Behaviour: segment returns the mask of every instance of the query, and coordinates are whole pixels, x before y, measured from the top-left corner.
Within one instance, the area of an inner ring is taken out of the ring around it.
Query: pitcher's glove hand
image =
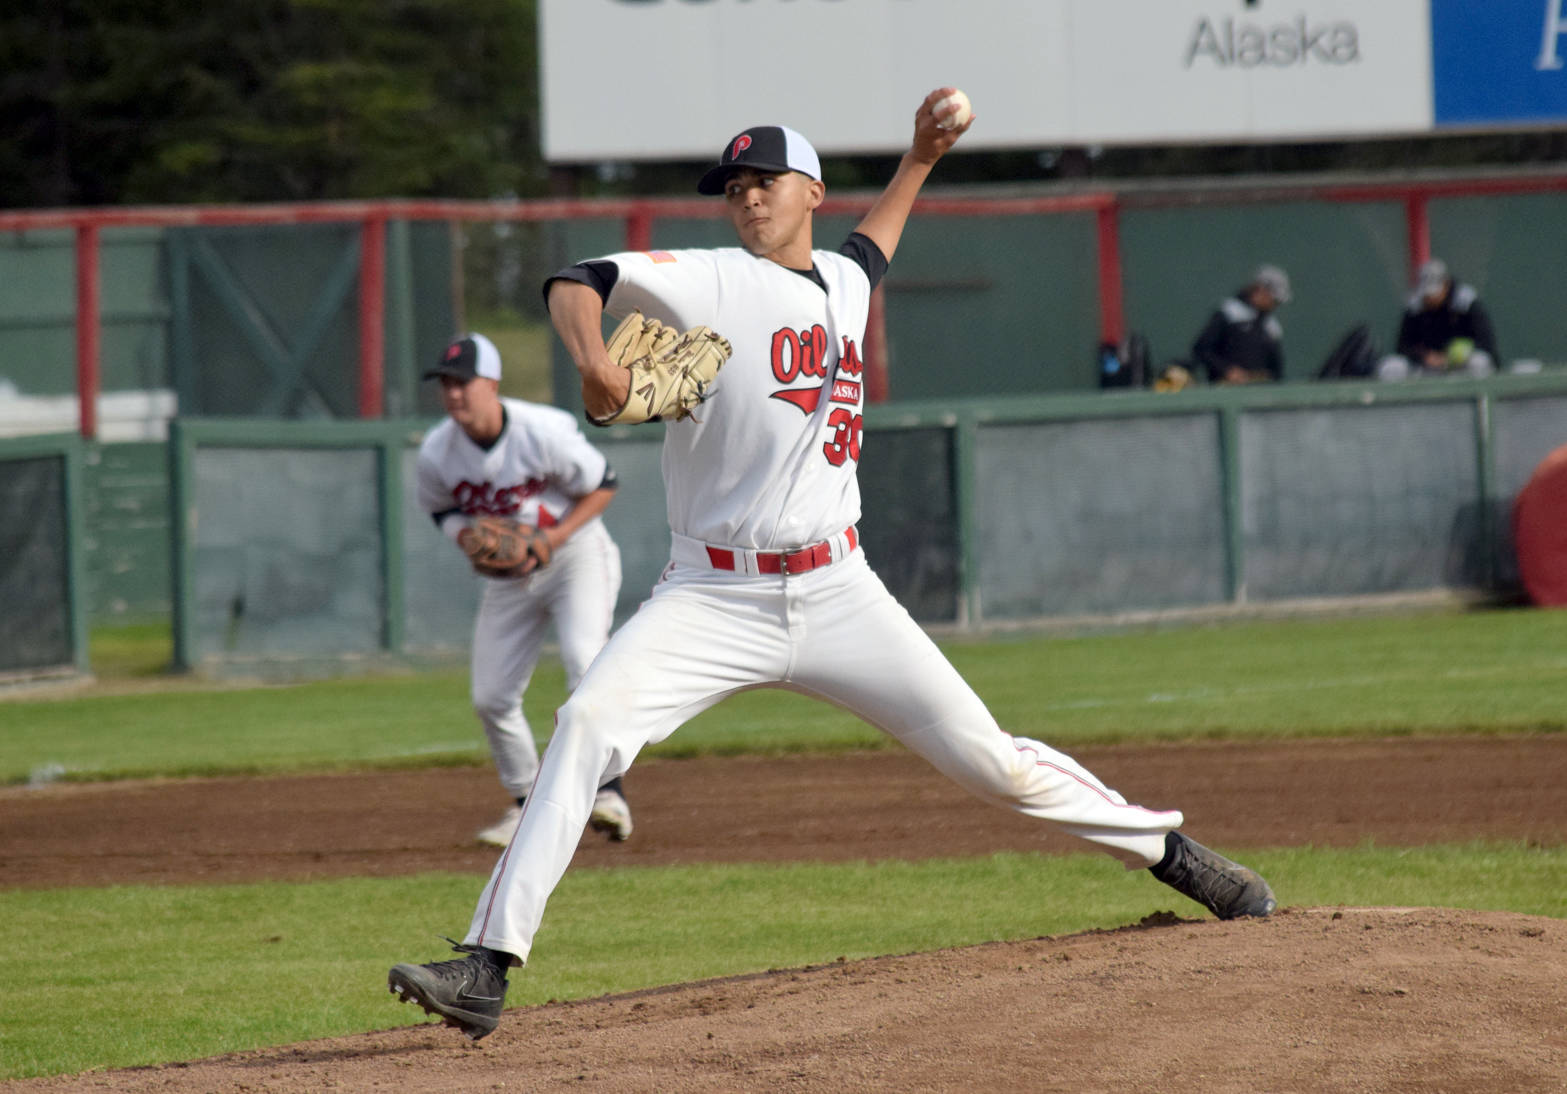
[[[476,572],[489,577],[513,578],[523,576],[547,565],[551,556],[551,546],[545,534],[539,529],[498,517],[483,515],[475,518],[471,526],[460,533],[458,541]]]
[[[656,320],[646,318],[638,311],[633,311],[618,326],[605,347],[611,360],[631,373],[627,400],[618,411],[604,417],[588,417],[593,424],[603,426],[685,418],[706,398],[717,372],[732,353],[731,343],[707,326],[698,326],[680,334]]]

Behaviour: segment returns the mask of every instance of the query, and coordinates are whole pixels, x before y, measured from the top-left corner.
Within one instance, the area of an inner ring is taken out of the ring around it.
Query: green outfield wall
[[[1567,373],[1391,385],[1364,382],[959,402],[871,410],[862,454],[862,540],[872,564],[920,621],[963,628],[1064,619],[1105,620],[1143,613],[1450,591],[1513,596],[1518,585],[1507,519],[1512,499],[1545,454],[1567,442]],[[176,662],[185,667],[311,674],[390,656],[459,657],[466,646],[477,590],[462,558],[413,505],[413,459],[421,424],[182,420],[175,423],[170,446]],[[623,482],[605,520],[622,549],[625,578],[617,614],[622,619],[646,596],[668,556],[655,426],[594,432]]]
[[[982,400],[870,408],[861,462],[862,542],[875,569],[920,622],[963,629],[1389,596],[1449,591],[1505,599],[1521,595],[1509,524],[1512,501],[1539,463],[1567,440],[1567,371],[1391,385],[1356,382]],[[168,443],[90,444],[71,434],[0,440],[0,675],[82,671],[87,623],[170,621],[179,665],[317,674],[390,657],[451,658],[465,654],[478,589],[463,560],[414,503],[414,457],[426,420],[303,423],[245,419],[176,419]],[[605,519],[623,554],[624,583],[616,615],[624,619],[650,591],[668,557],[657,426],[593,431],[623,483]]]

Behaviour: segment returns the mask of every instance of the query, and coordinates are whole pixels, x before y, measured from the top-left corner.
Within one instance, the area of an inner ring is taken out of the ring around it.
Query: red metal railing
[[[101,231],[108,228],[218,226],[355,222],[361,226],[361,253],[358,292],[359,416],[372,419],[383,414],[385,259],[385,224],[398,220],[493,221],[545,221],[588,218],[624,220],[627,250],[646,250],[651,244],[653,222],[659,218],[715,218],[725,214],[711,199],[642,199],[499,201],[402,200],[230,206],[133,207],[0,212],[0,232],[67,228],[75,231],[77,376],[81,435],[90,439],[97,435],[96,409],[100,378],[99,251]],[[1119,218],[1126,209],[1167,208],[1204,204],[1250,204],[1293,201],[1402,202],[1406,215],[1409,276],[1430,256],[1429,201],[1439,198],[1506,195],[1567,190],[1567,173],[1519,176],[1458,178],[1413,182],[1213,188],[1121,193],[1096,191],[1057,196],[1017,197],[930,197],[915,203],[916,214],[944,216],[1049,215],[1092,212],[1097,220],[1097,283],[1103,340],[1118,343],[1124,333]],[[874,195],[827,199],[819,208],[823,215],[853,215],[870,209]]]

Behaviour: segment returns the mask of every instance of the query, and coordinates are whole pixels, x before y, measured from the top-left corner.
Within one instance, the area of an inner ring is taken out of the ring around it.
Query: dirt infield
[[[1270,921],[1223,924],[1161,915],[1122,930],[859,961],[511,1011],[496,1034],[475,1046],[443,1027],[415,1027],[162,1067],[1,1084],[7,1090],[299,1091],[329,1089],[684,1091],[774,1090],[1285,1091],[1567,1091],[1567,924],[1552,919],[1439,909],[1298,909],[1286,906]],[[226,779],[12,788],[0,791],[0,873],[8,887],[403,874],[433,869],[487,871],[495,855],[468,842],[504,801],[488,768],[284,778]],[[1557,846],[1567,840],[1567,736],[1081,748],[1074,755],[1135,801],[1185,809],[1189,832],[1219,847],[1436,843],[1495,837]],[[585,838],[574,867],[707,861],[840,860],[1081,849],[1037,823],[973,801],[905,752],[826,757],[644,762],[626,779],[639,829],[625,846]],[[447,804],[416,813],[407,801]]]

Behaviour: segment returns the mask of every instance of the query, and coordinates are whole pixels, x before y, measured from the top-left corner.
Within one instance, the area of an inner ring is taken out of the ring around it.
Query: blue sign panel
[[[1567,120],[1567,0],[1432,0],[1432,48],[1435,122],[1438,126],[1497,125]]]

